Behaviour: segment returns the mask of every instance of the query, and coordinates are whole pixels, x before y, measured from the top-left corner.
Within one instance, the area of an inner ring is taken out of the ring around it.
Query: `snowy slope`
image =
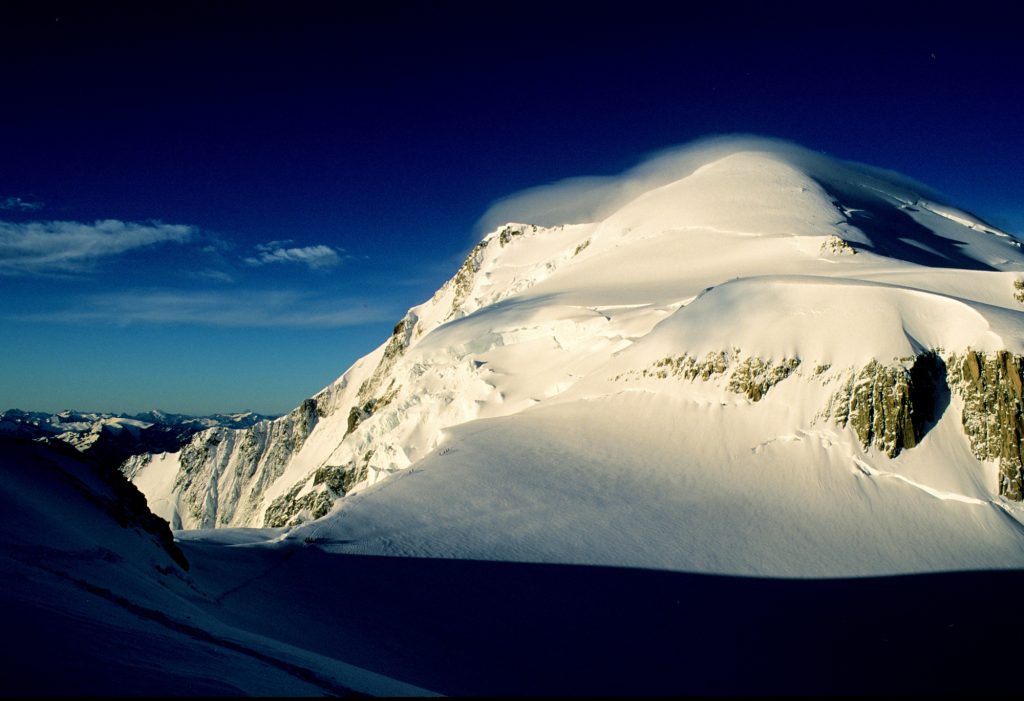
[[[69,449],[62,454],[40,444],[4,442],[0,450],[0,514],[0,599],[5,615],[4,690],[13,695],[347,695],[351,694],[426,696],[425,688],[453,695],[657,695],[705,692],[1012,691],[1014,676],[985,673],[1019,635],[1011,613],[1022,583],[1021,572],[975,572],[890,578],[796,580],[714,576],[628,568],[340,554],[324,532],[307,542],[302,529],[221,529],[180,533],[190,567],[185,572],[147,531],[118,522],[119,505],[110,484]],[[444,457],[477,487],[478,466],[495,462],[533,484],[508,500],[531,496],[550,502],[543,477],[522,468],[531,462],[597,454],[584,446],[606,433],[605,421],[583,420],[578,438],[535,430],[557,423],[544,410],[475,424],[486,444],[498,447],[472,456],[466,435]],[[623,526],[622,496],[647,485],[652,535],[661,527],[680,533],[665,517],[652,470],[627,459],[648,436],[639,436],[596,467],[598,476],[617,460],[639,473],[610,492],[601,480],[569,491],[547,480],[560,498],[588,502],[600,493],[614,526]],[[417,540],[444,539],[466,553],[474,543],[464,540],[475,508],[491,509],[495,491],[457,489],[447,497],[462,507],[437,513],[440,518],[458,513],[454,539],[432,521]],[[495,537],[497,525],[513,525],[513,547],[500,543],[493,553],[527,555],[521,517],[540,504],[521,503],[482,515],[474,531]],[[550,526],[571,531],[582,509],[565,510],[558,522],[536,523],[534,543],[551,543]],[[439,473],[414,468],[378,485],[378,491]],[[525,455],[523,430],[544,443]],[[741,545],[751,536],[752,527],[732,539]],[[602,532],[579,540],[590,549]],[[517,459],[503,460],[514,445]],[[408,529],[406,545],[418,538]],[[574,404],[551,407],[557,413]]]
[[[546,228],[514,223],[488,234],[432,299],[410,310],[387,342],[286,418],[244,431],[211,430],[198,435],[182,452],[135,459],[124,467],[158,512],[179,527],[294,525],[334,512],[299,531],[350,552],[642,566],[740,574],[820,576],[1022,566],[1020,450],[1024,256],[1018,241],[899,177],[797,149],[747,141],[671,181],[658,184],[599,221]]]
[[[130,487],[116,472],[105,477],[102,470],[81,461],[72,449],[58,451],[37,443],[5,439],[0,442],[0,509],[4,516],[0,534],[0,597],[7,640],[2,667],[5,692],[12,695],[325,695],[345,695],[353,691],[381,695],[418,695],[424,691],[347,664],[221,622],[207,592],[194,580],[179,552],[163,540],[143,502],[135,503],[116,481]],[[202,586],[216,586],[216,581],[203,580]],[[205,611],[196,604],[210,604]]]
[[[968,569],[1020,568],[1024,559],[1024,532],[1004,510],[972,495],[983,491],[970,474],[934,474],[936,456],[968,466],[973,458],[958,438],[933,431],[919,453],[893,461],[866,454],[830,428],[786,433],[792,416],[777,404],[747,407],[647,395],[637,391],[601,401],[567,402],[508,417],[477,421],[452,429],[443,450],[371,489],[345,499],[339,512],[296,529],[293,538],[313,538],[325,551],[339,553],[635,567],[750,576],[840,577]],[[729,442],[709,437],[727,433]]]

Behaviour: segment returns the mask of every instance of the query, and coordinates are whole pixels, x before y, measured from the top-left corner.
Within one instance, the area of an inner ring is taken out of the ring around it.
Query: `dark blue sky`
[[[282,413],[324,385],[384,339],[405,309],[426,299],[453,271],[479,233],[477,221],[493,202],[516,191],[567,177],[621,173],[651,152],[711,134],[745,132],[785,138],[833,155],[897,170],[943,191],[953,202],[1016,234],[1024,233],[1024,64],[1011,8],[972,3],[971,14],[943,15],[936,5],[851,5],[841,10],[822,4],[719,3],[698,9],[677,3],[290,3],[33,3],[0,5],[0,63],[4,74],[0,138],[0,408],[219,411],[247,409]]]

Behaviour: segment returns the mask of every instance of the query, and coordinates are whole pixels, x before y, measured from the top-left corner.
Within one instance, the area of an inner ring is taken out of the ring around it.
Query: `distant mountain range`
[[[243,429],[274,418],[251,412],[194,416],[153,410],[136,414],[122,414],[65,410],[57,413],[33,412],[11,409],[0,414],[0,436],[32,440],[50,444],[58,442],[72,446],[85,456],[106,465],[118,466],[127,458],[141,453],[175,451],[190,440],[195,433],[213,427]]]

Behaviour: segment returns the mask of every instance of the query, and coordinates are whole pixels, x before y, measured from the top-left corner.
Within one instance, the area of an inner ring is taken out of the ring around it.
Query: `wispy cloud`
[[[154,222],[138,223],[110,219],[89,223],[69,221],[0,222],[0,274],[27,274],[72,273],[87,271],[100,261],[136,249],[163,243],[184,243],[195,234],[195,227]]]
[[[210,268],[196,271],[189,273],[194,278],[204,280],[208,280],[220,283],[231,283],[235,282],[235,278],[230,274],[222,270],[214,269]]]
[[[8,196],[10,197],[0,198],[0,210],[17,211],[25,212],[38,210],[44,207],[42,203],[25,199],[17,196]]]
[[[297,263],[306,265],[311,269],[323,269],[339,265],[347,255],[344,250],[325,245],[318,245],[302,247],[288,247],[292,240],[266,242],[256,246],[257,255],[243,259],[248,265],[257,266],[278,263]]]
[[[131,292],[105,294],[87,297],[76,307],[50,312],[17,316],[19,320],[72,323],[103,323],[122,326],[137,323],[160,324],[185,324],[220,327],[271,327],[316,328],[344,327],[392,319],[398,312],[381,304],[358,300],[328,299],[293,290],[250,290],[246,292],[142,290]]]

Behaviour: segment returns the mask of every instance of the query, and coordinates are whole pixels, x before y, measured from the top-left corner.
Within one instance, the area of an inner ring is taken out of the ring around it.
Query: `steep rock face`
[[[968,350],[960,355],[953,354],[948,362],[950,386],[962,397],[964,405],[962,417],[963,426],[976,456],[982,460],[993,460],[999,463],[999,494],[1015,501],[1021,501],[1024,494],[1024,463],[1022,459],[1022,439],[1024,435],[1024,405],[1022,401],[1022,388],[1024,376],[1024,357],[1004,351],[986,354]]]
[[[450,319],[465,313],[462,307],[471,293],[474,286],[475,278],[481,267],[486,249],[492,239],[484,239],[472,249],[449,284],[453,291],[453,295],[451,309],[446,318]],[[510,235],[507,239],[503,229],[502,247],[511,240]]]
[[[901,366],[886,366],[873,359],[856,373],[851,373],[844,385],[832,397],[826,410],[826,415],[832,418],[837,425],[852,427],[864,448],[873,446],[890,457],[894,457],[905,448],[912,448],[917,442],[912,420],[913,407],[910,398],[910,372]]]
[[[902,451],[916,446],[935,417],[936,402],[944,390],[945,363],[936,353],[925,353],[892,365],[884,365],[873,359],[858,371],[851,372],[842,386],[831,398],[824,414],[838,425],[852,427],[865,449],[872,446],[893,459]]]
[[[238,430],[219,428],[209,429],[198,434],[179,452],[178,462],[181,468],[174,480],[174,492],[178,495],[179,511],[172,527],[207,528],[251,522],[253,514],[259,512],[265,488],[281,475],[290,457],[299,450],[320,418],[317,398],[309,398],[287,415],[274,421],[261,422],[250,428]],[[131,480],[149,463],[151,455],[130,458],[122,467],[122,472]]]
[[[396,388],[393,373],[395,365],[408,348],[412,340],[418,319],[417,315],[411,309],[406,315],[394,328],[393,333],[385,346],[381,359],[373,373],[360,386],[356,397],[358,403],[349,410],[346,436],[351,433],[364,421],[372,416],[374,412],[390,403],[400,388]],[[381,393],[381,387],[388,381],[386,388]]]
[[[336,501],[347,494],[353,486],[366,479],[368,471],[368,464],[372,456],[372,451],[368,451],[361,461],[353,461],[345,465],[326,465],[318,469],[310,476],[298,482],[287,493],[271,502],[264,515],[263,522],[266,527],[292,526],[326,515]]]

